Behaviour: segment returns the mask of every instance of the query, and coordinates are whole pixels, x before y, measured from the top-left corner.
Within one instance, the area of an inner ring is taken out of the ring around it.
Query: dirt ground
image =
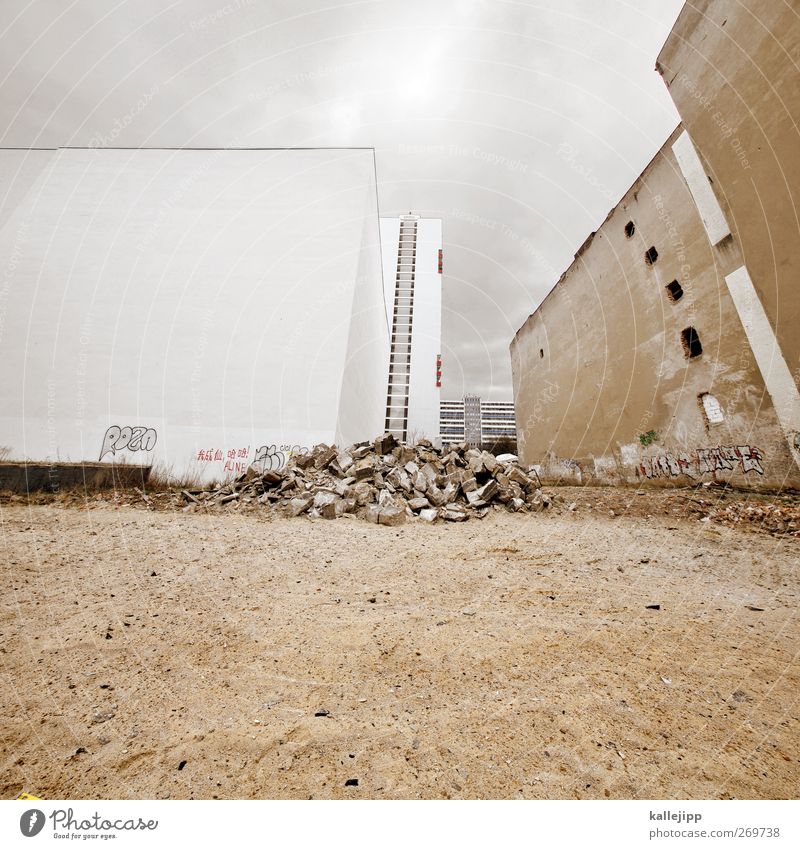
[[[275,519],[264,513],[202,513],[151,509],[102,499],[85,505],[1,503],[2,609],[0,616],[0,796],[11,799],[22,790],[52,798],[795,798],[800,779],[798,577],[800,540],[698,519],[697,499],[585,491],[561,493],[559,508],[533,515],[498,513],[462,524],[378,526],[357,520]]]

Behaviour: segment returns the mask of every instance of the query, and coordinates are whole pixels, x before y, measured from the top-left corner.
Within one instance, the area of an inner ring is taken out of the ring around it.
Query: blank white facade
[[[205,480],[238,474],[254,462],[276,468],[290,455],[320,442],[348,444],[383,432],[389,340],[382,276],[374,162],[372,150],[158,150],[62,149],[30,152],[0,151],[0,255],[6,259],[0,292],[0,451],[7,460],[104,461],[156,464],[177,475],[194,474]]]

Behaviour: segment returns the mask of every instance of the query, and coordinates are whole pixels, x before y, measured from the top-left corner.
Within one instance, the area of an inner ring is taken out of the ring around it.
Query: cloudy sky
[[[2,0],[0,7],[0,147],[111,146],[279,147],[286,146],[372,146],[376,149],[381,215],[409,212],[443,218],[445,246],[443,353],[445,398],[474,392],[498,401],[512,398],[508,342],[572,259],[574,252],[643,169],[679,120],[655,67],[655,58],[681,8],[682,0],[327,0]]]

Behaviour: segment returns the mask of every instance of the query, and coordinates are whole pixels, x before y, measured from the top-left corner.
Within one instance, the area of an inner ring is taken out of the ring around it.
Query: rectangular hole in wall
[[[686,358],[695,358],[702,354],[702,346],[696,330],[692,327],[688,327],[683,330],[681,334],[681,338]]]
[[[680,283],[676,280],[674,280],[665,286],[668,297],[671,301],[676,302],[681,299],[684,293]]]

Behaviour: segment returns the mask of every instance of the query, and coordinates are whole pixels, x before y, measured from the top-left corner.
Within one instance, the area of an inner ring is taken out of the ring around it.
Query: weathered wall
[[[62,150],[50,155],[0,230],[0,255],[15,258],[7,276],[0,355],[0,440],[6,459],[138,462],[208,479],[236,475],[253,462],[279,466],[289,452],[337,437],[370,439],[380,430],[384,408],[388,335],[383,308],[373,153],[369,150]]]
[[[518,331],[511,346],[519,451],[523,462],[539,464],[544,478],[589,482],[683,482],[714,477],[760,488],[800,484],[800,476],[724,279],[743,265],[741,253],[730,235],[713,247],[672,147],[685,153],[688,140],[680,126],[594,235],[586,242],[546,300]],[[712,392],[721,405],[725,421],[709,424],[702,411],[699,395]],[[695,327],[704,350],[697,358],[687,359],[680,332]],[[684,290],[681,299],[672,301],[665,287],[675,279]],[[645,262],[645,251],[654,246],[659,254],[653,265]],[[629,239],[624,226],[632,220],[636,230]]]
[[[755,292],[776,340],[773,345],[768,328],[755,321],[750,341],[765,369],[781,370],[767,382],[789,440],[800,446],[800,333],[800,187],[800,72],[797,65],[800,54],[800,17],[797,3],[726,0],[695,0],[684,7],[658,58],[657,69],[661,72],[687,129],[703,159],[713,188],[740,248]]]

